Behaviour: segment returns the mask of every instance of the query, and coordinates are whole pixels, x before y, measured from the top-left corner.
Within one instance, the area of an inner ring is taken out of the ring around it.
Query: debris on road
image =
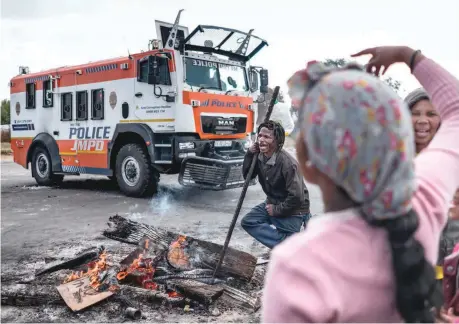
[[[90,277],[83,277],[78,279],[58,286],[57,289],[67,305],[73,311],[79,311],[83,309],[101,301],[113,295],[113,291],[97,291],[91,284]]]
[[[117,215],[109,218],[109,228],[103,232],[104,236],[136,246],[131,250],[114,248],[109,250],[103,246],[88,250],[66,260],[56,260],[35,273],[35,278],[27,283],[20,285],[5,279],[1,287],[2,305],[23,306],[52,305],[60,305],[64,303],[75,313],[98,304],[115,302],[123,306],[122,316],[137,320],[142,318],[142,307],[179,307],[182,311],[197,313],[204,311],[210,316],[219,316],[222,309],[242,308],[255,313],[260,307],[260,298],[252,294],[263,282],[263,273],[256,268],[257,258],[248,253],[230,248],[216,279],[211,278],[222,246],[180,234],[173,233],[144,224],[131,221]]]

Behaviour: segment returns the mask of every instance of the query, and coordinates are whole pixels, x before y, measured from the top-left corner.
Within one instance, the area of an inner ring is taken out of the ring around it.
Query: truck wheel
[[[32,159],[32,175],[35,179],[38,185],[44,186],[48,186],[60,184],[62,182],[64,175],[57,175],[53,174],[52,169],[51,159],[47,150],[41,147],[37,147],[34,151]]]
[[[159,178],[156,173],[158,172],[153,169],[147,156],[141,145],[137,144],[128,144],[123,146],[117,154],[116,161],[115,171],[117,182],[121,191],[127,196],[136,197],[141,197],[147,194],[151,194],[156,193]]]

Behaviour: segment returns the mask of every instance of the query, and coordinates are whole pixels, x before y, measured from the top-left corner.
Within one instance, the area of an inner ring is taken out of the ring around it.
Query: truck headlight
[[[245,141],[243,147],[244,145],[244,150],[246,150],[247,151],[253,143],[250,137],[247,137]]]
[[[193,149],[195,148],[195,143],[193,142],[182,142],[184,143],[179,143],[179,148],[180,150]]]

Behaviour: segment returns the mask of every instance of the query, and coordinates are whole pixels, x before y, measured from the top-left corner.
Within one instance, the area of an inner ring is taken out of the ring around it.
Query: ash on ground
[[[4,305],[2,297],[1,322],[8,323],[52,323],[65,322],[69,323],[84,322],[160,322],[181,322],[185,323],[198,322],[233,322],[256,323],[260,322],[260,311],[237,309],[230,307],[217,299],[212,305],[206,306],[192,300],[185,303],[189,306],[170,306],[159,303],[142,303],[138,305],[142,313],[142,318],[135,321],[127,319],[123,311],[124,307],[115,299],[109,298],[78,312],[73,312],[62,300],[62,305],[16,306]],[[35,272],[51,262],[68,259],[93,248],[102,245],[112,254],[114,262],[119,262],[137,246],[124,244],[101,237],[97,237],[93,240],[87,240],[83,242],[76,242],[54,245],[48,249],[42,248],[32,255],[22,258],[19,263],[2,263],[2,285],[23,284],[44,284],[57,286],[62,283],[62,278],[69,274],[72,270],[62,270],[35,278]],[[227,284],[243,290],[253,296],[260,296],[262,283],[256,280],[243,285],[229,280]],[[265,272],[266,266],[259,266],[255,272]],[[260,255],[266,252],[262,248]]]

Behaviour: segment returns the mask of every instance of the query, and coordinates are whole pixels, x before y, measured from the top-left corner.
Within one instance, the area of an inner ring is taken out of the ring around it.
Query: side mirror
[[[250,88],[252,92],[256,92],[259,88],[258,73],[254,70],[250,70],[249,74],[250,84]]]
[[[260,72],[260,92],[265,94],[268,93],[268,86],[269,82],[268,71],[267,69],[261,69]]]

